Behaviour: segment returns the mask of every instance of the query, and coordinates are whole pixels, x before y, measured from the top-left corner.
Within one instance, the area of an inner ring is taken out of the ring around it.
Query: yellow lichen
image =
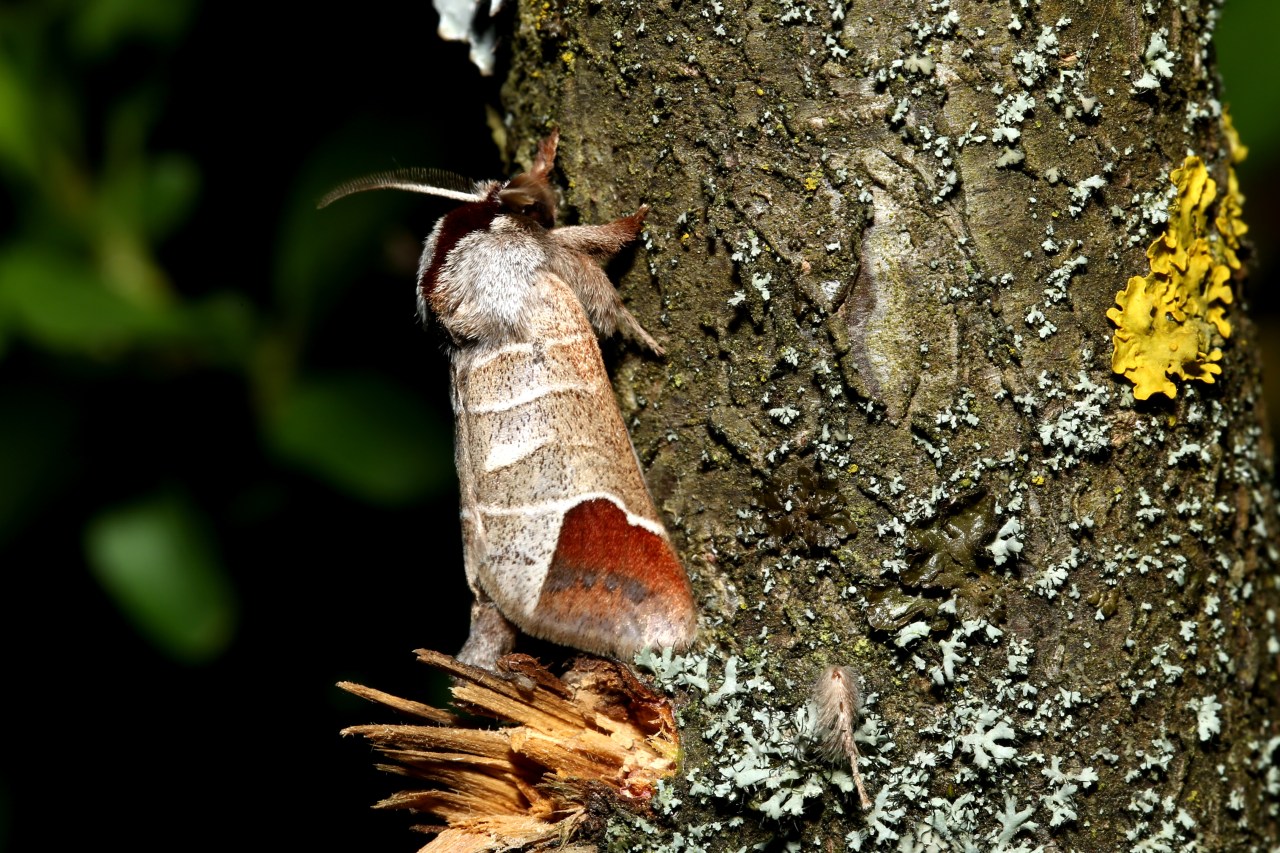
[[[1220,373],[1221,343],[1230,337],[1232,329],[1226,318],[1226,308],[1234,299],[1229,283],[1233,269],[1240,268],[1235,252],[1245,228],[1239,217],[1241,197],[1229,172],[1229,195],[1219,206],[1216,219],[1217,235],[1209,231],[1209,210],[1217,195],[1216,182],[1210,178],[1201,158],[1191,156],[1169,176],[1178,190],[1167,231],[1152,243],[1147,252],[1151,270],[1146,276],[1133,276],[1106,315],[1116,324],[1112,369],[1134,382],[1134,396],[1142,401],[1159,392],[1171,398],[1177,394],[1173,378],[1213,383]]]
[[[1244,161],[1248,154],[1248,147],[1241,142],[1239,135],[1235,128],[1228,109],[1224,106],[1222,116],[1223,132],[1227,139],[1231,158],[1231,164],[1235,165]]]
[[[1222,238],[1224,259],[1233,271],[1241,268],[1236,252],[1240,249],[1242,237],[1247,233],[1248,229],[1242,219],[1242,208],[1244,197],[1239,191],[1238,182],[1234,166],[1244,161],[1248,153],[1248,148],[1242,144],[1232,122],[1228,111],[1224,109],[1222,116],[1224,134],[1227,138],[1230,157],[1228,168],[1228,190],[1220,205],[1215,222],[1216,227]]]
[[[1216,227],[1222,238],[1222,252],[1225,263],[1233,270],[1238,270],[1241,266],[1236,253],[1241,248],[1241,239],[1249,229],[1242,219],[1242,205],[1245,197],[1239,192],[1237,176],[1234,168],[1228,166],[1228,191],[1220,204],[1215,223]]]

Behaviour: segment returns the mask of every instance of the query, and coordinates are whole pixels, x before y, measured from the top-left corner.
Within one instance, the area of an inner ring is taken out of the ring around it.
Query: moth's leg
[[[634,214],[600,225],[588,225],[568,226],[554,229],[549,233],[553,241],[569,251],[603,261],[608,260],[624,246],[636,240],[642,229],[649,207],[643,204]]]
[[[637,339],[658,355],[663,355],[663,349],[646,331],[623,303],[619,294],[601,268],[585,256],[566,252],[556,252],[550,260],[549,269],[567,283],[577,296],[585,311],[592,326],[601,337],[610,337],[621,326],[628,335]]]
[[[550,269],[567,283],[577,295],[597,333],[604,337],[610,336],[621,326],[629,336],[636,338],[659,356],[665,352],[625,306],[615,288],[598,264],[608,259],[638,234],[648,207],[643,205],[636,214],[600,226],[577,226],[555,229],[549,233],[556,248],[549,260]]]
[[[665,350],[653,339],[629,310],[619,302],[617,306],[617,321],[634,337],[639,340],[656,355],[661,356],[665,354]]]
[[[481,593],[472,605],[469,637],[456,657],[460,662],[497,672],[497,659],[512,652],[517,636],[517,629],[500,612],[495,604]]]

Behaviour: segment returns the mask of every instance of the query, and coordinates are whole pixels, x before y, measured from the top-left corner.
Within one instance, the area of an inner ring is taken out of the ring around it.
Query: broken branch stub
[[[666,698],[652,691],[625,665],[594,658],[578,658],[563,676],[557,677],[528,655],[509,655],[499,660],[500,676],[431,650],[417,650],[418,659],[454,678],[453,695],[458,710],[509,725],[482,729],[480,720],[466,721],[451,713],[354,684],[340,683],[342,689],[419,719],[425,723],[360,725],[342,731],[364,737],[388,762],[378,768],[425,784],[422,788],[402,791],[376,803],[375,808],[402,809],[430,815],[439,822],[416,827],[437,834],[422,853],[473,853],[563,845],[584,826],[591,799],[605,795],[624,805],[644,808],[652,796],[658,781],[677,770],[679,748],[673,712]]]

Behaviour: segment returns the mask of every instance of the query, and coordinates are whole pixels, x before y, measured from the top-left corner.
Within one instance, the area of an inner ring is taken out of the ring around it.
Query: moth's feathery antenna
[[[485,196],[476,190],[476,183],[449,171],[436,169],[409,168],[376,173],[343,183],[321,198],[317,207],[322,209],[341,198],[364,191],[383,189],[396,189],[438,196],[458,201],[468,202],[481,201]]]

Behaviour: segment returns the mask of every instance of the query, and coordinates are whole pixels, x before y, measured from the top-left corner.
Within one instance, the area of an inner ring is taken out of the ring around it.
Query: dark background
[[[0,741],[0,850],[111,843],[136,851],[281,846],[298,849],[414,850],[407,818],[366,808],[395,785],[372,769],[367,747],[336,735],[342,726],[387,717],[332,687],[343,678],[422,698],[444,690],[410,655],[415,647],[456,650],[464,639],[469,599],[462,574],[445,359],[414,317],[413,277],[420,241],[447,203],[403,194],[360,195],[317,213],[314,200],[343,179],[402,165],[442,166],[478,178],[505,174],[486,122],[498,90],[466,61],[466,47],[441,43],[429,5],[370,1],[332,17],[193,0],[66,0],[0,6],[0,505],[5,732]],[[1231,0],[1223,13],[1217,46],[1236,125],[1252,153],[1240,170],[1257,258],[1250,293],[1264,343],[1280,338],[1273,295],[1280,121],[1269,40],[1280,30],[1280,3]]]
[[[132,851],[208,849],[417,849],[408,818],[369,810],[395,783],[374,770],[365,744],[337,736],[342,726],[389,718],[332,686],[348,679],[420,697],[442,688],[410,654],[420,646],[456,651],[465,637],[469,600],[462,571],[445,358],[415,317],[413,278],[421,240],[447,203],[393,192],[356,197],[317,213],[320,194],[345,179],[401,165],[438,165],[483,178],[505,171],[485,122],[497,85],[478,77],[463,46],[440,42],[430,4],[366,2],[340,16],[280,14],[285,7],[172,0],[144,4],[99,0],[0,6],[0,548],[6,723],[0,742],[0,849],[29,850],[111,843]]]

